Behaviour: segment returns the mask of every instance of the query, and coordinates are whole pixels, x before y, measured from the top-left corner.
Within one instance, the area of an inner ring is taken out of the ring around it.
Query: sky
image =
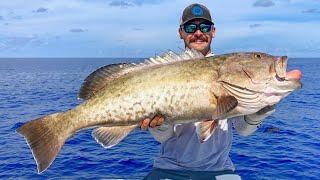
[[[150,57],[171,50],[178,52],[184,48],[183,42],[179,38],[177,30],[183,9],[190,4],[195,2],[203,4],[210,9],[216,29],[216,36],[212,45],[212,50],[217,54],[242,51],[261,51],[276,55],[287,55],[291,57],[320,57],[320,0],[206,0],[200,1],[178,0],[32,0],[28,1],[22,0],[1,0],[0,5],[0,58],[15,57],[23,58],[28,57],[64,57],[86,58],[97,57]]]

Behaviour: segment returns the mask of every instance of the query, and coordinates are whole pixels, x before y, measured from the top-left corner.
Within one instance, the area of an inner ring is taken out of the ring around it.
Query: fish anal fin
[[[116,145],[128,135],[131,131],[135,129],[138,125],[131,125],[129,126],[124,126],[106,127],[99,127],[93,130],[92,135],[98,143],[102,145],[105,148],[110,148]]]
[[[215,112],[213,114],[212,119],[220,119],[224,117],[225,117],[226,114],[235,108],[238,104],[238,103],[237,99],[233,96],[226,95],[228,96],[223,96],[217,97],[217,106]]]
[[[200,141],[200,142],[204,142],[208,140],[212,135],[213,134],[215,129],[217,125],[218,124],[216,120],[208,120],[204,121],[195,123],[196,127],[196,132]]]

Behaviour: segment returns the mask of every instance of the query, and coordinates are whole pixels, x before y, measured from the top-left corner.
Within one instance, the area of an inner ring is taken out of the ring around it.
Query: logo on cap
[[[198,16],[202,16],[204,12],[203,13],[203,9],[198,5],[196,5],[192,7],[191,11],[193,15]]]

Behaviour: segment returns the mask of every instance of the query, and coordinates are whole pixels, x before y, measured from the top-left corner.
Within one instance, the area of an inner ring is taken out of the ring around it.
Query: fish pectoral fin
[[[238,104],[238,103],[237,99],[233,96],[222,96],[217,98],[217,107],[214,113],[213,114],[212,119],[219,119],[223,118],[226,114],[235,108]]]
[[[204,142],[208,140],[212,135],[218,123],[214,120],[205,120],[207,121],[197,122],[195,124],[196,128],[196,132],[200,141],[200,142]]]
[[[92,135],[98,143],[102,145],[105,148],[110,148],[116,145],[128,135],[131,131],[135,129],[138,125],[132,125],[130,126],[125,126],[107,127],[100,127],[93,130]]]

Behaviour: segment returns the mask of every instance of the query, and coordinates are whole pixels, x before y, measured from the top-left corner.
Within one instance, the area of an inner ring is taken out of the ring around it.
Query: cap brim
[[[214,24],[211,19],[206,18],[202,17],[195,17],[188,19],[181,23],[179,24],[182,25],[183,25],[188,22],[196,19],[201,19],[206,20],[212,23],[213,24]]]

